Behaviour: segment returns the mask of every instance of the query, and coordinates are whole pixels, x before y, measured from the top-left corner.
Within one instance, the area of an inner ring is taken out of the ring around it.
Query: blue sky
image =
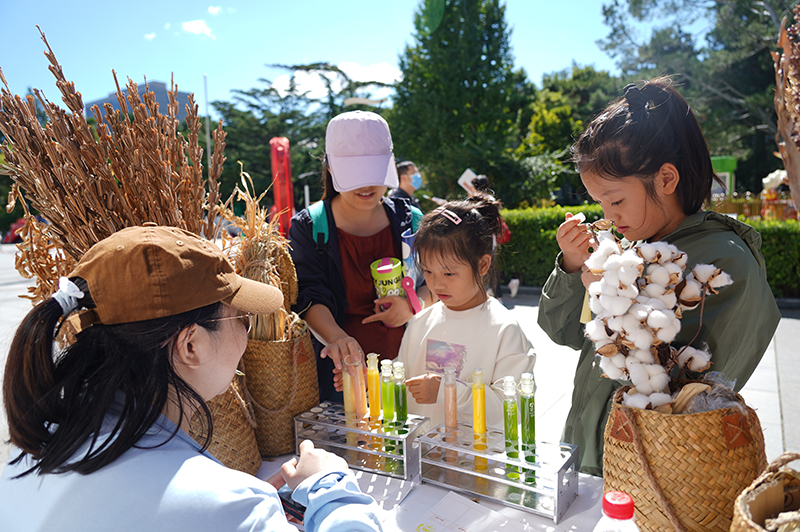
[[[392,81],[399,75],[398,57],[413,38],[413,17],[420,0],[289,0],[228,0],[216,3],[183,0],[143,1],[127,3],[92,0],[23,2],[18,0],[0,0],[0,15],[2,19],[2,51],[0,65],[12,92],[23,95],[29,87],[42,89],[49,100],[61,103],[36,25],[42,28],[68,79],[74,82],[86,101],[102,98],[114,90],[112,68],[123,84],[129,76],[138,83],[146,79],[169,82],[172,74],[181,91],[194,92],[204,115],[204,74],[208,74],[208,100],[231,100],[231,90],[263,86],[258,79],[277,80],[287,72],[265,67],[269,64],[301,64],[323,61],[337,64],[353,78]],[[506,19],[512,31],[511,42],[516,66],[525,68],[530,79],[539,86],[542,74],[569,68],[573,62],[615,72],[613,61],[594,44],[608,32],[602,21],[602,0],[577,0],[554,2],[547,0],[506,0]]]

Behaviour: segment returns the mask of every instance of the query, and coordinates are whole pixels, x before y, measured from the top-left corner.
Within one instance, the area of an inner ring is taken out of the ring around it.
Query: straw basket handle
[[[774,473],[787,464],[792,462],[796,460],[800,460],[800,453],[794,452],[785,452],[777,458],[771,462],[765,471],[767,473]]]
[[[653,474],[642,443],[634,411],[622,403],[622,395],[624,392],[624,388],[618,388],[614,396],[614,402],[619,406],[620,412],[626,419],[627,423],[631,429],[633,441],[638,458],[643,471],[651,487],[663,510],[676,532],[686,532],[679,520],[672,506],[664,495]]]

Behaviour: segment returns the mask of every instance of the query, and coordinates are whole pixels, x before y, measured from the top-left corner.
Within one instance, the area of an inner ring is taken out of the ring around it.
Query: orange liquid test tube
[[[371,420],[378,420],[381,415],[381,377],[378,368],[378,353],[371,353],[367,355],[367,377],[369,404],[369,415]]]

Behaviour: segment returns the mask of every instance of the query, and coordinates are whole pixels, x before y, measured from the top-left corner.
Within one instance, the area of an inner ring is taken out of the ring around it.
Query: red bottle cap
[[[602,510],[604,514],[611,518],[620,520],[633,518],[634,514],[634,500],[626,493],[618,491],[610,491],[604,494],[602,504]]]

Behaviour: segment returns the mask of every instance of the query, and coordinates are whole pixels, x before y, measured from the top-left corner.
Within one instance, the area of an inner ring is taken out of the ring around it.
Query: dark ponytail
[[[485,292],[486,283],[493,286],[497,275],[494,258],[498,239],[502,230],[500,214],[501,203],[489,194],[481,192],[465,200],[451,201],[425,215],[414,240],[415,257],[418,262],[425,256],[437,255],[441,257],[453,256],[471,267],[476,283]],[[486,253],[492,257],[492,264],[484,279],[481,279],[479,261]],[[453,220],[460,220],[457,224]]]
[[[177,401],[180,422],[191,417],[199,407],[207,422],[204,447],[210,442],[212,427],[210,413],[201,396],[177,375],[173,366],[171,350],[180,331],[196,323],[210,330],[217,330],[218,322],[205,322],[219,316],[222,306],[218,303],[173,316],[144,321],[112,325],[94,324],[78,333],[71,344],[56,350],[63,311],[58,302],[51,298],[41,303],[29,312],[17,330],[8,355],[4,376],[3,395],[11,442],[23,451],[14,461],[19,461],[27,454],[35,460],[35,465],[25,472],[52,473],[71,471],[87,474],[95,471],[114,461],[136,444],[158,419],[169,401]],[[119,403],[119,421],[108,438],[98,439],[106,415],[115,403]],[[72,278],[84,296],[79,302],[79,308],[95,308],[84,279]],[[87,444],[89,449],[76,460],[74,454]],[[177,429],[170,435],[165,435],[165,443],[177,433]]]
[[[657,199],[653,179],[665,163],[674,164],[680,176],[677,191],[684,213],[688,215],[699,211],[705,203],[710,203],[712,182],[720,179],[714,174],[707,144],[697,119],[685,99],[672,87],[670,77],[661,77],[645,83],[641,88],[632,83],[625,87],[623,96],[611,104],[599,115],[591,121],[572,148],[573,159],[579,172],[590,172],[602,178],[613,179],[634,176],[641,180],[650,198]]]

